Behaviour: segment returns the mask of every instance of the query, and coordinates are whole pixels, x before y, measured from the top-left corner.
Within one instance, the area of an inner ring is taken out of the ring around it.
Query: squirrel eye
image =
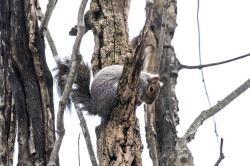
[[[151,92],[155,91],[154,90],[154,89],[151,85],[149,88],[150,93]]]

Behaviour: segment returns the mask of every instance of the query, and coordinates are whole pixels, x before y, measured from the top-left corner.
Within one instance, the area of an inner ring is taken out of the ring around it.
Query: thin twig
[[[51,50],[53,56],[57,64],[61,63],[61,61],[59,57],[59,55],[54,42],[52,37],[48,28],[47,27],[46,35],[45,35]],[[38,18],[42,23],[44,19],[44,15],[41,8],[39,1],[37,0],[36,8],[38,16]]]
[[[225,157],[222,151],[223,151],[223,138],[221,138],[220,147],[220,154],[219,158],[215,164],[215,166],[219,166],[220,163]]]
[[[180,64],[180,68],[183,69],[201,69],[207,67],[219,65],[231,62],[237,60],[250,56],[250,53],[243,55],[238,57],[223,61],[220,62],[207,64],[203,65],[191,66]]]
[[[93,147],[91,139],[88,128],[87,124],[81,109],[79,105],[75,104],[75,108],[79,119],[80,120],[80,124],[84,138],[85,138],[86,145],[88,150],[89,155],[92,165],[93,166],[98,166],[95,153]]]
[[[240,86],[232,92],[221,101],[220,101],[215,105],[209,109],[201,112],[201,113],[194,121],[191,125],[186,132],[183,137],[187,142],[187,143],[193,140],[196,133],[198,129],[203,123],[206,120],[217,113],[221,110],[236,98],[240,95],[246,90],[250,87],[250,79],[249,79]]]
[[[78,27],[78,32],[73,46],[72,55],[72,64],[68,77],[61,100],[60,99],[57,115],[57,136],[51,155],[48,165],[56,165],[57,157],[58,159],[58,154],[65,132],[64,123],[63,119],[64,111],[72,86],[73,82],[76,72],[81,60],[80,49],[80,45],[82,38],[86,31],[84,30],[86,29],[84,25],[82,25],[83,21],[83,14],[82,17],[78,17],[77,23]],[[85,10],[86,0],[81,1],[80,9],[78,10]],[[80,12],[78,13],[84,13],[82,12],[78,11]]]
[[[78,158],[79,166],[80,166],[80,134],[79,132],[78,141]]]
[[[47,7],[45,14],[44,19],[42,20],[40,28],[41,34],[42,34],[46,33],[44,32],[47,31],[48,24],[50,20],[50,18],[57,2],[57,0],[49,0],[49,4],[48,2]]]
[[[198,37],[198,45],[199,61],[199,65],[203,64],[202,63],[201,48],[201,42],[200,25],[199,17],[200,7],[200,0],[197,0],[197,21]],[[205,76],[202,68],[200,68],[201,76],[202,76],[202,80],[205,92],[209,106],[210,108],[211,106],[211,102],[208,92],[208,90],[206,85]],[[214,130],[216,138],[217,138],[218,146],[219,144],[219,135],[217,129],[217,124],[214,116],[213,118]]]

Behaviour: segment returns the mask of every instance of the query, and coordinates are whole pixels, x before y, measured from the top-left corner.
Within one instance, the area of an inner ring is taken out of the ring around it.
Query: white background
[[[249,20],[250,14],[250,1],[246,0],[210,0],[210,1],[200,1],[201,54],[203,64],[221,61],[233,58],[250,52],[250,24]],[[248,161],[250,145],[249,141],[250,139],[249,129],[250,123],[249,117],[250,105],[250,90],[247,91],[221,111],[214,118],[216,122],[219,136],[224,138],[224,146],[223,151],[226,158],[223,161],[223,166],[247,165]],[[182,136],[188,127],[200,112],[209,108],[203,85],[200,71],[183,69],[179,72],[178,83],[176,88],[177,96],[179,103],[179,110],[180,124],[177,128],[178,132],[178,136]],[[199,65],[197,25],[196,20],[197,0],[179,0],[177,4],[178,8],[177,21],[178,25],[176,29],[173,44],[178,58],[181,63],[187,65]],[[245,59],[214,67],[205,68],[204,71],[208,92],[212,106],[227,95],[249,78],[250,65],[250,57]],[[73,43],[75,38],[68,35],[70,28],[76,25],[77,16],[80,0],[69,1],[61,0],[57,4],[49,24],[50,31],[55,41],[60,56],[71,56]],[[190,143],[189,146],[193,154],[195,166],[213,166],[219,157],[219,146],[214,131],[214,123],[211,117],[198,130],[195,140]],[[63,141],[60,153],[60,165],[65,166],[71,165],[74,166],[78,165],[77,142],[80,133],[79,122],[74,112],[72,114],[66,113],[65,116],[66,134]],[[130,39],[137,35],[143,26],[145,19],[145,2],[141,0],[134,1],[132,0],[131,5],[129,19]],[[93,51],[94,42],[91,31],[84,36],[81,48],[81,52],[85,60],[89,61]],[[91,165],[82,134],[81,135],[80,147],[81,149],[81,165],[87,166]],[[91,134],[94,148],[96,148],[94,131],[99,122],[99,117],[94,117],[86,116]],[[144,141],[145,139],[143,115],[143,110],[137,110],[138,118],[140,119],[142,132],[141,135]],[[143,165],[148,166],[152,165],[147,153],[147,147],[144,143]],[[49,67],[53,69],[54,63],[48,44],[46,50]],[[46,4],[41,1],[43,11],[45,11]],[[54,105],[57,111],[58,100],[57,98]]]

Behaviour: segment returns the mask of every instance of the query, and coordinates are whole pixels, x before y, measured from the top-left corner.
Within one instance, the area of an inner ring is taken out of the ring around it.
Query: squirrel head
[[[154,75],[147,73],[143,73],[142,76],[142,78],[139,83],[139,100],[146,103],[147,104],[152,104],[157,98],[160,92],[160,88],[164,85],[162,84],[164,83],[160,82],[160,78],[159,75]]]

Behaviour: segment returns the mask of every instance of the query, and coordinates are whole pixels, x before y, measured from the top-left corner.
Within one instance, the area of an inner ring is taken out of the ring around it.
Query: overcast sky
[[[250,52],[250,24],[249,20],[250,14],[250,1],[246,0],[210,0],[200,2],[201,53],[203,64],[221,61],[236,57]],[[217,114],[214,118],[216,122],[219,136],[224,138],[224,146],[223,151],[226,158],[222,161],[224,166],[246,165],[248,161],[250,145],[250,135],[249,130],[250,122],[249,118],[250,104],[249,100],[250,96],[250,90],[248,90]],[[182,136],[188,127],[201,111],[208,109],[209,105],[205,94],[200,71],[183,69],[179,72],[178,83],[176,89],[179,102],[179,110],[180,124],[178,127],[178,135]],[[177,57],[182,64],[189,65],[199,65],[197,25],[196,20],[197,0],[178,0],[177,26],[173,42]],[[204,71],[208,92],[212,106],[222,99],[249,78],[250,64],[250,57],[230,63],[214,67],[205,68]],[[78,8],[81,0],[67,1],[58,1],[49,25],[50,31],[55,41],[60,56],[71,56],[73,43],[75,38],[68,36],[68,32],[76,23]],[[215,137],[213,119],[211,118],[200,127],[197,133],[195,140],[190,143],[189,146],[193,154],[195,166],[209,166],[214,165],[219,156],[219,148],[216,136]],[[65,113],[66,134],[64,138],[60,153],[60,162],[62,166],[74,165],[78,165],[77,152],[77,141],[79,133],[81,133],[76,115],[74,113],[71,115]],[[130,39],[137,35],[143,26],[145,18],[145,2],[141,0],[132,0],[131,5],[129,21]],[[89,61],[94,45],[92,34],[90,31],[84,36],[81,49],[81,52],[85,59]],[[91,165],[86,150],[85,142],[81,134],[81,165]],[[99,123],[99,118],[86,116],[93,141],[95,141],[94,129]],[[47,57],[50,67],[53,67],[53,60],[48,45],[47,47]],[[143,111],[137,111],[141,123],[141,127],[143,131]],[[144,158],[143,165],[150,166],[151,162]],[[144,157],[148,158],[147,153],[147,147],[144,143]],[[41,2],[44,11],[46,5]],[[142,138],[144,139],[145,135],[142,131]],[[57,109],[58,101],[55,104]],[[93,143],[95,149],[95,142]]]

